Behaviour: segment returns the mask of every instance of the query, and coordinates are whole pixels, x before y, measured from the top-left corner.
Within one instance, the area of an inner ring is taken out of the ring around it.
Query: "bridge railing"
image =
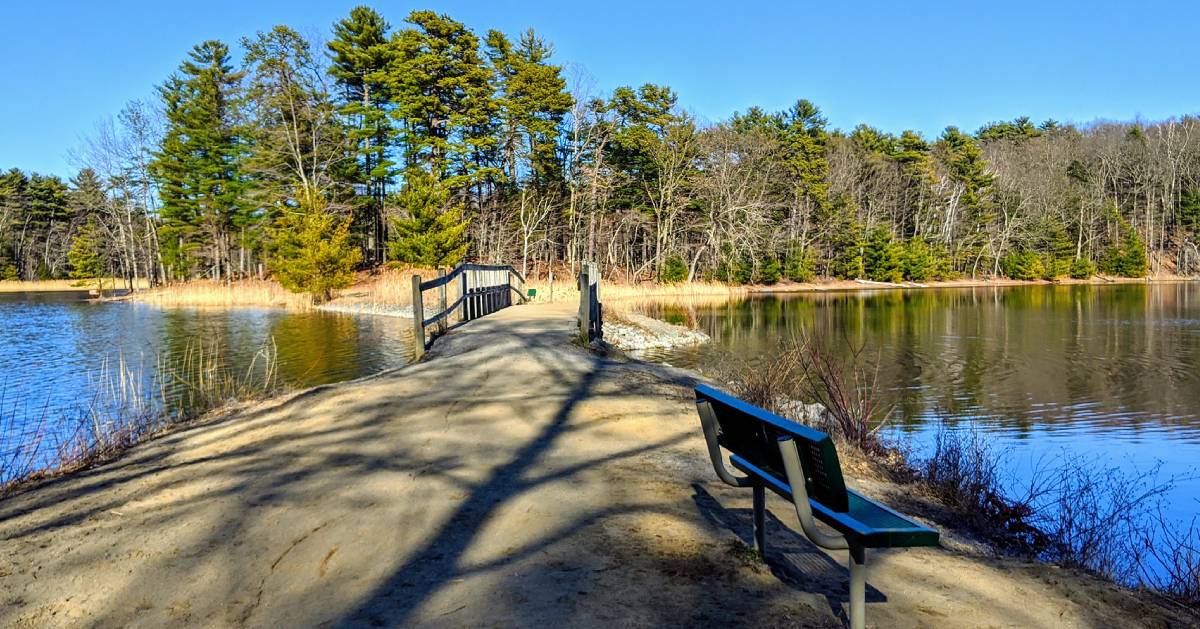
[[[421,358],[430,342],[448,330],[455,315],[455,325],[468,322],[512,305],[514,293],[520,302],[526,301],[523,276],[510,265],[494,265],[463,263],[448,272],[440,268],[436,279],[425,281],[418,275],[412,276],[413,296],[414,345],[414,361]],[[451,285],[457,288],[457,299],[448,304],[448,289]],[[436,313],[426,319],[426,304],[437,307]],[[437,290],[436,301],[426,301],[426,292]],[[427,338],[427,330],[432,335]]]

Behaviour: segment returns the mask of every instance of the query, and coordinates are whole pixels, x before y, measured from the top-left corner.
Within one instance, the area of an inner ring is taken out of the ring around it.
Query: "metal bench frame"
[[[849,619],[851,629],[863,629],[865,625],[866,545],[853,543],[845,535],[826,533],[817,526],[810,501],[805,474],[795,439],[788,434],[779,438],[777,442],[785,469],[792,502],[804,535],[817,546],[831,550],[849,550]],[[766,489],[769,482],[777,493],[786,488],[775,486],[778,482],[774,475],[735,455],[731,463],[748,475],[737,476],[727,468],[719,440],[720,424],[711,403],[706,398],[721,393],[706,387],[697,387],[697,406],[710,459],[717,476],[725,483],[735,487],[750,487],[753,492],[753,534],[755,545],[760,554],[765,555],[765,515]],[[749,408],[764,414],[767,412],[736,400]]]

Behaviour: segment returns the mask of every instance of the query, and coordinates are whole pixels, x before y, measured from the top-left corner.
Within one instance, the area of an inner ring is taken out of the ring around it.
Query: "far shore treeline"
[[[432,267],[468,259],[511,262],[528,271],[596,259],[609,274],[627,279],[700,280],[764,283],[830,277],[894,281],[1001,275],[1020,279],[1159,274],[1190,275],[1200,271],[1200,122],[1197,118],[1075,125],[1018,118],[969,132],[950,126],[937,138],[872,128],[830,129],[816,104],[803,99],[779,113],[752,108],[715,123],[696,121],[668,85],[629,86],[600,94],[583,73],[556,64],[552,44],[535,33],[474,32],[445,14],[416,10],[394,26],[372,8],[359,7],[333,25],[327,42],[311,42],[284,25],[230,44],[210,40],[194,46],[149,102],[131,102],[73,153],[82,169],[68,181],[13,168],[0,176],[0,279],[114,276],[154,283],[204,277],[221,280],[271,274],[291,289],[325,295],[351,281],[353,271],[393,262]]]

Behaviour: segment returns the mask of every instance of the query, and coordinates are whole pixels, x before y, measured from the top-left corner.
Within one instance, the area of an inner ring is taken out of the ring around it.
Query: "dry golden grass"
[[[700,282],[666,284],[648,283],[620,283],[601,281],[600,300],[612,311],[638,311],[640,306],[647,303],[688,306],[723,303],[731,298],[743,296],[748,293],[747,288],[716,283]],[[569,301],[578,303],[579,291],[576,283],[555,281],[552,289],[546,280],[530,280],[525,287],[537,289],[537,295],[532,301],[540,303]]]
[[[363,274],[352,287],[342,290],[331,303],[339,305],[361,305],[373,307],[407,307],[412,305],[412,276],[416,274],[422,277],[423,282],[437,277],[436,271],[425,269],[386,268],[372,275]]]
[[[53,292],[90,290],[96,288],[97,280],[84,280],[62,279],[60,280],[19,281],[0,281],[0,293],[25,292]],[[112,290],[116,288],[126,288],[125,280],[113,278],[104,278],[103,283],[103,290]],[[146,280],[139,280],[134,286],[139,289],[147,288]]]
[[[165,306],[194,306],[237,307],[256,306],[281,307],[295,309],[306,309],[312,307],[312,300],[309,295],[289,292],[275,281],[250,279],[236,281],[228,284],[209,280],[199,280],[173,284],[158,288],[151,291],[135,294],[134,299],[145,302]]]

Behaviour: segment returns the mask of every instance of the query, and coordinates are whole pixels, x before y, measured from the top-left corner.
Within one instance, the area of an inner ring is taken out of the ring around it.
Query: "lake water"
[[[276,365],[280,382],[291,387],[305,387],[351,379],[408,363],[411,353],[411,323],[408,319],[311,311],[299,313],[276,309],[207,309],[163,308],[131,302],[93,302],[80,293],[0,293],[0,421],[7,433],[0,435],[0,457],[27,438],[24,431],[45,420],[66,424],[105,397],[96,390],[105,371],[112,375],[121,357],[141,381],[144,390],[153,389],[154,373],[160,361],[178,362],[186,351],[196,351],[202,343],[206,354],[219,356],[222,363],[241,373],[262,363],[254,356],[272,343],[276,349]],[[171,403],[182,393],[182,384],[162,392]]]
[[[769,361],[784,341],[806,334],[821,336],[832,349],[863,343],[879,358],[881,383],[897,404],[887,435],[908,441],[918,453],[930,445],[936,426],[944,419],[951,427],[977,427],[1004,456],[1003,462],[1014,482],[1027,481],[1033,470],[1071,453],[1136,474],[1160,464],[1159,479],[1178,479],[1170,497],[1169,516],[1185,523],[1200,513],[1200,479],[1196,478],[1200,457],[1200,283],[1181,283],[892,290],[762,296],[709,307],[651,307],[649,313],[677,323],[692,324],[712,336],[711,344],[651,352],[645,357],[718,375],[734,360]]]

